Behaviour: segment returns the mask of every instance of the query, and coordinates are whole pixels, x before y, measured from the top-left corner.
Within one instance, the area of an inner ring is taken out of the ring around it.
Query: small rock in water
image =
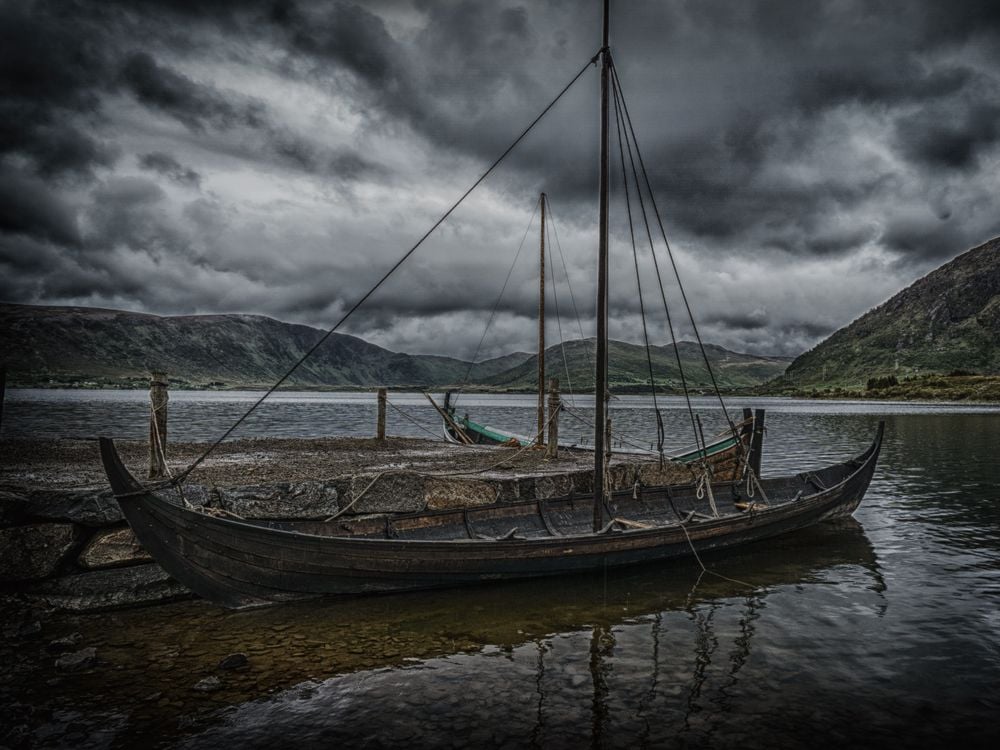
[[[218,665],[219,669],[230,670],[246,667],[249,663],[248,656],[244,653],[233,653],[223,658]]]
[[[60,669],[68,671],[74,671],[87,668],[93,665],[96,661],[96,649],[93,647],[88,647],[73,653],[62,656],[56,660],[55,666]]]
[[[67,636],[51,641],[45,648],[51,653],[65,653],[73,650],[79,644],[82,639],[82,635],[77,631]]]
[[[36,638],[41,635],[42,627],[40,621],[35,620],[22,624],[17,631],[17,635],[22,638]]]
[[[201,680],[193,686],[193,689],[200,692],[214,692],[222,688],[222,684],[218,677],[210,676]]]

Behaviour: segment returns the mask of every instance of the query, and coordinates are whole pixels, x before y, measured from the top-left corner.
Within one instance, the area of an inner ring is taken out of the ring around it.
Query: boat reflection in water
[[[128,716],[113,732],[112,747],[138,744],[193,747],[305,745],[367,739],[367,746],[493,746],[507,743],[543,747],[658,743],[680,735],[695,743],[727,737],[769,711],[788,711],[817,688],[803,682],[805,692],[773,683],[774,663],[810,623],[795,620],[794,611],[815,587],[838,588],[852,610],[877,619],[884,612],[883,582],[872,547],[857,521],[847,520],[813,527],[786,538],[704,559],[712,570],[751,586],[700,573],[694,562],[650,565],[595,574],[473,588],[292,604],[286,607],[233,612],[195,602],[95,617],[84,622],[107,667],[47,690],[46,700],[80,717],[99,718],[85,703],[96,698]],[[232,652],[247,653],[250,665],[240,670],[218,671],[218,661]],[[198,693],[191,687],[205,675],[218,675],[222,686],[214,693]],[[820,606],[833,618],[845,604],[837,600]],[[849,661],[853,652],[839,644],[828,652]]]

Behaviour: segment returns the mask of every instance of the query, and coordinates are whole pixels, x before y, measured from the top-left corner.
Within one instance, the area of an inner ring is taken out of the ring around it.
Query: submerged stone
[[[222,684],[219,678],[215,676],[210,676],[201,680],[193,686],[193,690],[200,692],[214,692],[219,690],[222,688]]]
[[[224,670],[231,670],[246,667],[249,663],[248,656],[244,653],[234,653],[225,657],[219,662],[218,667]]]
[[[55,661],[55,666],[59,669],[69,671],[75,671],[85,669],[91,667],[96,661],[96,649],[93,647],[88,647],[73,653],[64,655]]]
[[[82,639],[82,634],[75,632],[67,636],[54,640],[47,644],[46,649],[51,653],[65,653],[71,651],[76,648]]]

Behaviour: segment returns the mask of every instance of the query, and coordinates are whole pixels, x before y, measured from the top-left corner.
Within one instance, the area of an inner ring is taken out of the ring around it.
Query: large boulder
[[[76,532],[72,524],[29,524],[0,530],[0,581],[5,582],[29,581],[46,578],[56,572],[60,564],[76,544]]]
[[[30,491],[27,496],[31,504],[28,512],[32,517],[50,520],[67,521],[93,527],[107,526],[124,520],[120,509],[110,489],[106,486],[82,488],[43,488]]]
[[[267,519],[323,519],[337,513],[339,492],[333,482],[315,481],[284,482],[223,488],[214,488],[215,497],[211,505],[244,518]]]
[[[162,602],[190,595],[189,589],[174,580],[156,564],[148,564],[95,571],[65,576],[36,584],[27,592],[30,599],[42,604],[60,609],[79,611],[97,610]]]
[[[87,569],[99,569],[150,562],[153,560],[140,544],[131,528],[126,527],[118,529],[112,529],[95,533],[77,559],[78,564]]]

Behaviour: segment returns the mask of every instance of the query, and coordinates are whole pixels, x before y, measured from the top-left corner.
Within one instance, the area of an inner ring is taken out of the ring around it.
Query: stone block
[[[643,486],[689,484],[695,482],[694,475],[687,467],[675,463],[665,462],[663,468],[659,468],[659,463],[641,464],[637,466],[637,478]]]
[[[220,488],[215,488],[215,499],[210,504],[245,518],[268,519],[321,519],[329,517],[338,511],[338,499],[340,494],[333,482],[315,481],[302,481]]]
[[[77,534],[73,524],[46,523],[25,525],[0,530],[0,581],[7,582],[28,581],[42,579],[52,575],[76,544]]]
[[[78,564],[90,570],[149,562],[153,560],[140,544],[131,528],[122,528],[96,532],[87,544],[77,560]]]
[[[426,480],[425,489],[426,509],[433,510],[451,509],[486,505],[495,502],[497,495],[497,491],[490,483],[478,480],[445,478],[434,478]]]
[[[346,507],[356,497],[364,493],[349,512],[356,514],[373,513],[406,513],[423,511],[426,505],[425,496],[426,479],[420,475],[408,472],[393,472],[380,475],[371,474],[360,474],[352,476],[350,482],[350,496],[343,499],[342,507]],[[378,480],[365,491],[377,476]]]
[[[547,499],[569,495],[573,488],[573,480],[568,474],[545,475],[538,477],[535,481],[535,498]]]

